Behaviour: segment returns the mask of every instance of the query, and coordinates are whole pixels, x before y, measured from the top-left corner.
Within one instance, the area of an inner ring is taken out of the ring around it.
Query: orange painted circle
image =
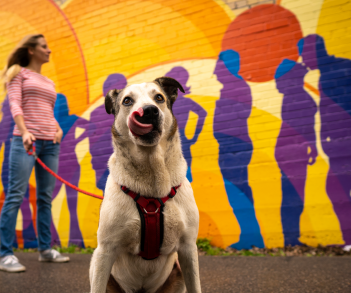
[[[240,55],[240,61],[241,65],[239,73],[246,81],[261,82],[272,80],[277,67],[284,58],[286,58],[297,61],[298,55],[297,42],[303,37],[300,25],[295,15],[286,9],[278,5],[269,4],[260,5],[246,11],[238,16],[229,26],[224,36],[222,43],[222,51],[230,49],[237,51]]]

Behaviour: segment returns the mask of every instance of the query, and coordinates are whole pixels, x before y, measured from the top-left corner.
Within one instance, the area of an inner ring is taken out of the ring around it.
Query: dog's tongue
[[[139,108],[139,109],[135,111],[129,116],[128,125],[128,126],[130,130],[134,136],[138,136],[146,134],[152,131],[153,127],[153,125],[151,124],[143,124],[136,120],[135,116],[137,115],[141,117],[144,115],[144,112],[142,108]]]

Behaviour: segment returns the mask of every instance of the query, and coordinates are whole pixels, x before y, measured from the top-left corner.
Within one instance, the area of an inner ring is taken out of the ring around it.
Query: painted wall
[[[51,63],[44,66],[44,74],[54,81],[58,92],[55,115],[65,133],[61,146],[59,175],[83,189],[102,195],[108,174],[107,159],[112,152],[110,130],[113,118],[105,113],[103,97],[109,89],[122,88],[129,84],[150,81],[164,75],[178,79],[186,89],[186,94],[180,94],[174,108],[183,144],[182,148],[189,166],[187,176],[192,184],[200,214],[199,237],[212,238],[212,243],[222,247],[249,248],[253,245],[260,247],[280,247],[291,244],[326,245],[351,244],[351,47],[351,0],[284,0],[280,1],[160,0],[73,0],[63,1],[37,0],[30,1],[12,0],[0,4],[0,62],[4,65],[8,54],[23,36],[30,33],[44,33],[52,51]],[[77,192],[57,182],[52,200],[52,242],[66,246],[70,243],[95,247],[100,201]],[[33,172],[18,216],[15,246],[36,247],[36,184]],[[5,93],[1,93],[0,140],[0,210],[6,196],[9,149],[14,125]]]

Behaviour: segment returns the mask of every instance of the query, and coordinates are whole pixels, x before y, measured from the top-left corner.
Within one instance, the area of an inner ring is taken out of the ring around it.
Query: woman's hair
[[[28,50],[30,48],[35,48],[38,43],[38,38],[44,38],[43,34],[31,34],[33,35],[28,35],[23,38],[11,53],[8,58],[7,63],[1,75],[5,86],[19,73],[21,67],[25,67],[29,65],[30,61],[30,56]]]

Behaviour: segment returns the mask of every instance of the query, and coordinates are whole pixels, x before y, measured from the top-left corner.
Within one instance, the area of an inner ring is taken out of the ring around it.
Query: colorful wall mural
[[[176,78],[185,88],[174,105],[174,113],[178,121],[184,155],[188,164],[187,177],[192,184],[200,215],[199,237],[209,237],[214,245],[241,249],[253,246],[270,248],[291,245],[351,245],[351,2],[343,0],[220,1],[214,0],[163,1],[159,0],[71,0],[63,1],[41,0],[30,1],[12,0],[0,4],[0,20],[2,31],[0,38],[0,65],[4,66],[8,54],[23,36],[30,33],[44,33],[52,52],[51,62],[45,65],[43,73],[55,82],[57,91],[55,116],[64,131],[58,174],[80,188],[102,196],[108,174],[107,161],[112,151],[110,128],[114,118],[105,113],[103,97],[108,90],[165,76]],[[66,246],[71,243],[86,247],[95,247],[100,201],[73,190],[57,181],[52,200],[52,243]],[[33,171],[17,220],[15,247],[36,247],[36,185]],[[9,152],[14,124],[5,91],[0,93],[0,210],[6,196]]]

